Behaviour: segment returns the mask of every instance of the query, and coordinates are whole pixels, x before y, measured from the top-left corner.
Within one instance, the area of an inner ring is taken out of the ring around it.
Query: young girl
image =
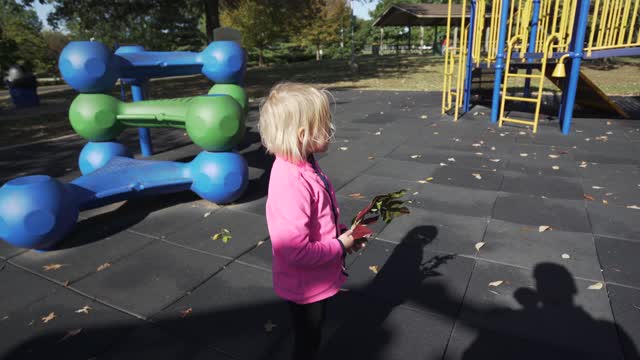
[[[333,187],[314,159],[313,154],[327,151],[334,129],[331,119],[328,92],[301,83],[282,83],[273,87],[260,109],[259,127],[263,144],[269,153],[274,154],[276,158],[271,171],[266,208],[266,215],[273,251],[273,285],[277,294],[289,302],[295,335],[293,359],[313,360],[320,344],[322,327],[325,316],[327,299],[336,294],[346,279],[344,268],[344,256],[354,245],[354,240],[346,226],[338,224],[339,212]]]

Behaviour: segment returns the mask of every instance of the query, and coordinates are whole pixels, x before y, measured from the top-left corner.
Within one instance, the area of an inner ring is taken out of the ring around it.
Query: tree
[[[13,0],[0,0],[0,66],[4,69],[13,64],[17,63],[22,65],[30,71],[41,71],[43,66],[42,59],[44,55],[46,47],[43,39],[40,33],[42,25],[35,11],[27,8]]]
[[[244,48],[257,48],[259,53],[258,65],[263,67],[264,61],[264,49],[273,42],[274,39],[279,36],[282,29],[281,23],[285,19],[280,15],[281,11],[271,4],[265,1],[257,0],[241,0],[236,8],[228,8],[223,10],[221,18],[222,22],[225,26],[233,27],[242,33],[242,40]]]
[[[299,41],[306,45],[314,46],[316,54],[316,60],[320,60],[323,46],[339,41],[339,37],[340,29],[345,12],[349,11],[344,0],[310,0],[309,4],[302,18],[305,19],[301,30],[298,37]]]
[[[53,4],[53,11],[49,15],[47,21],[55,29],[64,26],[69,30],[73,38],[86,40],[93,38],[109,45],[116,44],[139,44],[153,50],[193,50],[202,48],[206,41],[204,35],[198,30],[198,24],[202,11],[203,0],[195,0],[178,2],[171,0],[144,0],[114,1],[92,0],[36,0],[42,3],[48,3]],[[24,0],[25,4],[33,4],[34,0]]]
[[[53,74],[57,74],[59,70],[57,66],[60,54],[64,48],[70,40],[69,36],[61,32],[57,31],[44,31],[41,33],[44,40],[46,47],[45,54],[43,60],[43,64],[47,73]]]

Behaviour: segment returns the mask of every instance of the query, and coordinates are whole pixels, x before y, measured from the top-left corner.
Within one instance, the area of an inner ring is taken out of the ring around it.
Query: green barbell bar
[[[229,95],[217,93],[213,95],[161,100],[149,100],[130,103],[126,103],[104,94],[79,94],[70,106],[69,117],[73,129],[82,137],[93,142],[114,140],[126,127],[167,127],[184,129],[195,144],[208,151],[228,151],[242,139],[245,131],[244,117],[247,101],[242,88],[236,86],[221,92]]]

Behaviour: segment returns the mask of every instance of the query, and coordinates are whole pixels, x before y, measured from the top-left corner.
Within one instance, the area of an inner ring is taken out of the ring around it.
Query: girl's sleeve
[[[298,178],[297,181],[290,181],[276,193],[269,193],[271,198],[267,207],[267,219],[274,255],[280,257],[295,266],[306,267],[316,267],[322,265],[342,256],[344,251],[342,243],[337,239],[330,239],[311,242],[309,237],[310,231],[310,221],[312,201],[313,197],[310,189],[304,180]]]

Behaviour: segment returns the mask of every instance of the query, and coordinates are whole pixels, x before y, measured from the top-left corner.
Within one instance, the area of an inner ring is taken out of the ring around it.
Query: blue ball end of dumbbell
[[[204,151],[197,155],[195,159],[190,163],[190,170],[193,182],[190,189],[196,193],[202,198],[215,203],[222,204],[233,202],[243,194],[248,184],[248,165],[244,157],[236,153],[230,152],[208,152]]]
[[[69,189],[57,180],[45,175],[34,175],[13,179],[0,188],[0,238],[13,245],[18,247],[36,249],[49,249],[69,232],[77,221],[79,210]]]
[[[110,49],[100,42],[84,41],[71,41],[62,51],[59,58],[59,69],[63,78],[71,87],[80,92],[87,93],[95,93],[109,91],[114,85],[118,77],[118,73],[114,58]]]
[[[246,66],[246,58],[244,49],[240,45],[233,41],[214,41],[200,54],[203,64],[202,73],[208,78],[216,83],[225,84],[242,84]]]
[[[83,175],[86,175],[104,166],[112,159],[117,156],[132,157],[132,156],[128,149],[122,144],[115,142],[88,142],[83,148],[80,153],[78,163],[80,170]]]

